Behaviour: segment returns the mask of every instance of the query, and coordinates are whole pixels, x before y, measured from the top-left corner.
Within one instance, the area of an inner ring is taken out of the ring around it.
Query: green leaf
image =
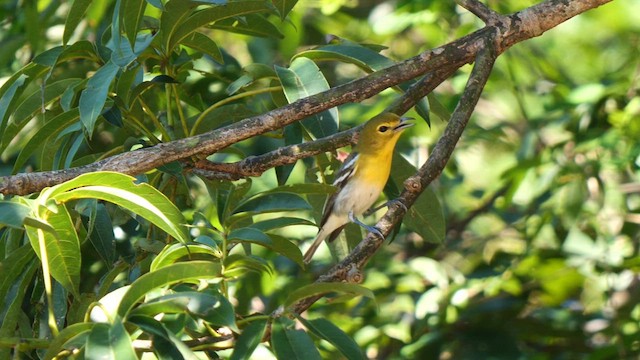
[[[252,214],[284,211],[307,210],[311,209],[310,205],[299,195],[292,193],[280,192],[282,193],[274,193],[260,194],[239,205],[233,212],[235,214],[246,212],[250,212]]]
[[[314,49],[303,51],[295,55],[293,59],[301,58],[302,57],[318,61],[338,61],[355,65],[368,73],[386,68],[394,64],[392,60],[367,47],[351,42],[347,42],[344,44],[332,44],[319,47]]]
[[[221,268],[220,264],[204,261],[193,261],[186,263],[177,263],[143,275],[135,280],[122,298],[118,308],[118,315],[124,318],[128,315],[133,306],[149,292],[156,288],[165,286],[180,282],[195,281],[217,278],[221,276]]]
[[[172,53],[173,48],[169,46],[172,38],[179,25],[185,20],[186,20],[191,13],[192,9],[196,7],[196,3],[186,0],[170,0],[165,4],[164,9],[160,18],[160,34],[161,34],[166,54]]]
[[[30,213],[31,209],[27,206],[19,203],[4,201],[0,201],[0,225],[8,226],[17,229],[22,229],[25,217]]]
[[[292,359],[310,360],[321,359],[320,353],[307,333],[301,330],[297,330],[290,325],[291,320],[282,318],[278,318],[273,322],[272,331],[271,344],[275,354],[278,359]]]
[[[276,229],[281,229],[288,226],[303,225],[316,226],[316,224],[306,219],[291,217],[277,217],[279,218],[270,219],[262,221],[257,222],[250,225],[251,228],[257,229],[263,232]]]
[[[205,35],[198,32],[194,32],[183,40],[182,44],[193,49],[201,52],[211,57],[211,58],[219,63],[224,63],[223,57],[221,52],[216,43],[212,39]]]
[[[324,76],[316,64],[312,61],[303,57],[298,57],[293,60],[288,69],[276,66],[276,72],[282,85],[287,100],[291,103],[295,101],[321,92],[329,89],[330,87]],[[338,128],[339,120],[337,108],[333,108],[301,120],[304,127],[316,138],[322,138],[336,133]]]
[[[237,242],[249,242],[267,246],[271,245],[271,238],[263,232],[257,229],[246,227],[248,228],[242,228],[231,231],[227,237],[227,238],[230,243]]]
[[[79,296],[80,272],[81,265],[80,242],[72,219],[66,207],[62,205],[56,207],[53,212],[46,208],[41,210],[38,219],[25,218],[25,226],[31,245],[42,262],[46,260],[52,277],[58,281],[64,288],[75,296]],[[41,249],[40,245],[41,240],[45,245],[45,249]]]
[[[65,346],[67,343],[79,337],[88,335],[96,324],[89,322],[83,322],[69,325],[61,330],[57,336],[52,340],[48,347],[46,352],[43,356],[44,360],[50,360],[57,356],[63,349],[67,349]]]
[[[324,318],[320,318],[312,320],[307,320],[298,315],[296,318],[310,331],[317,336],[329,342],[349,360],[360,359],[366,359],[365,355],[355,341],[334,324]]]
[[[338,61],[355,65],[364,71],[368,73],[381,70],[395,64],[395,62],[369,47],[358,44],[344,39],[340,39],[340,43],[321,46],[317,48],[301,52],[297,54],[293,57],[294,61],[299,58],[303,57],[317,61]],[[430,124],[429,115],[429,104],[426,99],[421,99],[416,106],[416,110],[420,116],[422,116],[428,124]],[[406,91],[411,83],[404,83],[395,88],[400,90]]]
[[[85,89],[80,96],[79,104],[80,118],[86,134],[91,138],[95,125],[95,123],[103,108],[107,97],[108,91],[112,82],[120,68],[114,62],[109,61],[99,69],[96,72],[89,80]]]
[[[231,304],[222,294],[216,293],[207,293],[191,291],[187,291],[162,296],[142,304],[132,311],[130,315],[141,315],[154,316],[163,313],[175,313],[186,312],[196,318],[201,319],[215,326],[226,326],[236,331],[235,316],[234,310]]]
[[[91,330],[86,340],[85,350],[84,355],[86,359],[138,359],[133,346],[132,340],[120,319],[116,319],[113,324],[99,323],[95,324]]]
[[[17,129],[20,129],[26,125],[28,121],[32,119],[37,114],[42,112],[44,107],[45,106],[61,97],[65,90],[78,84],[82,80],[77,78],[68,78],[56,82],[50,83],[46,85],[43,92],[41,88],[36,89],[21,102],[16,109],[13,115],[13,123],[17,125]]]
[[[276,74],[273,68],[265,64],[255,63],[246,66],[243,69],[244,74],[232,83],[227,87],[226,91],[228,95],[232,95],[244,87],[260,79],[271,78],[275,78]]]
[[[305,268],[302,255],[300,248],[295,244],[284,237],[279,235],[269,234],[271,239],[272,243],[269,247],[274,251],[284,256],[297,263],[300,267]]]
[[[212,6],[196,12],[185,21],[176,22],[177,27],[174,27],[168,36],[165,33],[166,45],[167,51],[172,51],[177,44],[181,43],[183,39],[201,27],[220,20],[232,17],[241,16],[257,12],[266,11],[270,9],[263,0],[247,0],[245,1],[231,2],[221,6]]]
[[[267,319],[260,319],[251,322],[248,326],[243,329],[235,344],[233,352],[231,355],[230,360],[250,359],[252,354],[258,345],[261,343],[267,328]]]
[[[74,0],[72,5],[70,6],[69,11],[66,17],[63,36],[63,45],[66,45],[73,34],[78,25],[82,21],[87,10],[90,5],[92,0]]]
[[[274,5],[277,10],[281,20],[284,20],[289,13],[293,8],[297,2],[297,0],[272,0],[273,5]]]
[[[28,77],[23,74],[16,74],[5,83],[0,90],[2,94],[0,98],[0,133],[3,135],[0,143],[7,144],[13,139],[4,137],[4,130],[6,126],[5,120],[8,115],[13,113],[13,106],[15,106],[16,102],[15,96],[19,89],[25,82]],[[0,152],[3,150],[0,147]]]
[[[264,273],[273,274],[273,270],[264,259],[254,256],[250,256],[239,254],[233,254],[226,257],[224,261],[224,276],[228,278],[240,277],[250,271],[260,274]]]
[[[13,173],[17,173],[33,153],[40,147],[47,143],[49,139],[54,139],[63,131],[76,123],[79,118],[79,110],[76,108],[61,114],[46,122],[34,135],[30,137],[28,142],[23,146],[14,163],[13,169]]]
[[[281,39],[285,37],[284,36],[277,27],[270,22],[262,14],[248,14],[238,18],[230,18],[221,20],[216,22],[210,26],[211,28],[236,33],[258,37],[265,37]]]
[[[163,324],[151,317],[136,315],[129,318],[128,322],[134,324],[147,333],[152,335],[153,343],[153,350],[159,360],[188,359],[197,359],[196,355],[171,331]]]
[[[375,301],[375,297],[372,291],[367,288],[357,284],[349,283],[314,283],[299,288],[290,293],[283,305],[286,308],[298,301],[312,296],[328,294],[329,293],[340,293],[355,296],[364,296]]]
[[[198,244],[192,243],[184,244],[178,243],[180,244],[173,244],[165,247],[153,260],[150,267],[150,271],[154,271],[161,268],[168,266],[179,261],[187,261],[199,259],[205,259],[209,261],[218,261],[222,256],[220,251],[204,244]]]
[[[147,0],[122,0],[122,11],[120,11],[122,29],[130,43],[131,47],[135,45],[138,32],[147,4]]]
[[[24,314],[22,307],[25,301],[25,296],[29,293],[28,289],[33,286],[34,282],[33,278],[38,267],[33,251],[28,244],[14,251],[7,257],[0,261],[0,299],[0,338],[5,338],[16,336],[16,330],[19,326],[20,319]],[[10,349],[4,349],[0,347],[0,357],[10,359],[11,355]]]
[[[427,188],[418,198],[405,216],[404,221],[405,225],[420,235],[426,241],[432,243],[442,243],[445,237],[446,227],[443,210],[437,197],[431,188]],[[399,153],[395,153],[393,157],[393,170],[390,176],[390,181],[388,185],[385,189],[385,192],[390,199],[395,198],[402,187],[405,180],[416,173],[417,169],[412,165]],[[395,189],[390,189],[390,187],[395,187]]]
[[[187,228],[183,225],[187,223],[180,211],[166,196],[150,185],[145,183],[137,184],[133,182],[135,178],[116,172],[96,172],[84,174],[64,183],[43,191],[41,195],[47,198],[52,198],[59,202],[64,202],[77,199],[88,198],[96,198],[114,203],[143,217],[182,243],[186,243],[189,238]]]
[[[113,265],[113,263],[116,259],[116,242],[113,230],[114,226],[112,222],[106,207],[102,204],[98,204],[95,214],[94,225],[90,230],[89,236],[89,240],[99,255],[105,262],[110,269]]]
[[[302,267],[304,267],[304,265],[301,252],[298,246],[281,236],[274,235],[272,234],[268,235],[258,229],[247,227],[234,230],[228,235],[228,239],[229,243],[237,242],[244,243],[251,243],[263,246],[272,250],[294,261]]]

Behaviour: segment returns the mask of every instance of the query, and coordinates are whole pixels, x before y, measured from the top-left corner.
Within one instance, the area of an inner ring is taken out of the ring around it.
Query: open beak
[[[394,131],[401,131],[414,125],[416,125],[413,123],[408,121],[414,120],[414,118],[410,117],[401,117],[400,120],[400,124],[394,128]]]

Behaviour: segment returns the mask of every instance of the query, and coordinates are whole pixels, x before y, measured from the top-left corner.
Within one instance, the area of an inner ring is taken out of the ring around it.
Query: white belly
[[[353,186],[352,183],[348,183],[340,192],[334,202],[334,212],[337,214],[342,214],[347,215],[351,210],[355,216],[360,216],[372,206],[378,198],[382,190],[381,188],[374,186]],[[348,196],[345,194],[351,194]]]

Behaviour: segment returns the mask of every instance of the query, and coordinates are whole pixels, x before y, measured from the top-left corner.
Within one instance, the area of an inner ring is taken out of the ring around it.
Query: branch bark
[[[196,155],[206,155],[214,153],[240,141],[280,128],[311,115],[347,102],[360,102],[388,88],[437,70],[457,68],[472,61],[482,49],[485,40],[489,34],[497,33],[491,36],[496,55],[500,54],[517,43],[539,35],[574,16],[613,0],[548,0],[508,16],[495,16],[472,1],[459,1],[463,5],[471,9],[479,16],[493,19],[488,26],[448,44],[425,52],[392,66],[364,77],[297,101],[288,105],[207,133],[117,155],[85,166],[55,171],[17,174],[13,176],[0,177],[0,193],[7,195],[25,195],[71,179],[84,173],[102,170],[117,171],[132,175],[139,174],[174,161],[186,159]]]

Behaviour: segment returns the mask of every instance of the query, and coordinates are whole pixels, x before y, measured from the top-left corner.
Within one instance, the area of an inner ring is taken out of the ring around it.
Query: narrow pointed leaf
[[[355,296],[364,296],[371,299],[375,299],[373,292],[367,288],[357,284],[349,283],[312,283],[314,284],[307,285],[297,289],[290,293],[283,305],[285,308],[300,300],[313,296],[331,293],[349,294]]]
[[[91,0],[74,0],[70,7],[69,11],[66,18],[65,23],[63,35],[63,44],[66,45],[73,34],[75,30],[79,24],[83,19],[86,12],[91,3]]]
[[[250,359],[252,354],[256,348],[261,342],[266,331],[267,321],[266,319],[262,320],[256,320],[243,329],[241,334],[238,338],[231,355],[230,360],[235,360]]]
[[[122,11],[120,12],[121,18],[122,29],[131,46],[133,47],[136,41],[137,35],[147,4],[147,0],[123,0],[121,7],[122,7]]]
[[[297,315],[297,319],[311,332],[320,338],[329,342],[349,360],[353,360],[366,359],[366,357],[356,342],[338,327],[329,321],[323,318],[320,318],[312,320],[307,320]]]
[[[270,193],[254,197],[237,207],[234,211],[235,214],[244,212],[259,213],[264,213],[282,211],[290,211],[302,209],[307,210],[311,209],[310,205],[300,196],[296,194],[282,192],[284,193]]]
[[[198,11],[189,17],[187,21],[181,21],[177,27],[175,27],[169,36],[166,48],[170,51],[185,38],[193,32],[206,25],[216,21],[232,17],[242,16],[248,14],[269,10],[269,8],[263,0],[247,0],[245,1],[231,2],[221,6],[214,6]]]
[[[90,137],[93,132],[97,118],[101,113],[107,98],[108,91],[112,82],[120,68],[117,65],[110,61],[98,70],[89,80],[86,88],[81,94],[79,102],[80,117],[86,134]]]
[[[150,271],[154,271],[180,261],[188,261],[205,259],[211,261],[216,261],[220,259],[221,253],[209,246],[202,244],[193,244],[195,243],[183,244],[173,244],[164,248],[153,260],[150,267]]]
[[[72,324],[68,326],[61,330],[59,334],[53,339],[48,347],[46,352],[43,357],[46,360],[50,360],[54,358],[65,348],[65,344],[70,341],[74,339],[82,336],[86,336],[90,333],[92,329],[97,323],[86,322],[78,323]]]
[[[212,39],[205,35],[198,32],[194,32],[185,38],[182,43],[186,46],[201,52],[209,56],[214,60],[220,63],[224,62],[222,54],[216,43]]]
[[[297,0],[272,0],[273,4],[277,10],[281,20],[284,20],[289,13],[293,8],[297,2]]]
[[[60,133],[72,125],[76,123],[79,118],[79,112],[77,108],[63,113],[46,122],[34,135],[30,137],[28,142],[23,146],[14,163],[13,172],[14,173],[18,172],[26,162],[33,154],[37,149],[47,143],[51,139],[55,140]]]
[[[273,322],[271,344],[275,354],[278,359],[282,359],[321,360],[320,353],[310,337],[306,332],[289,327],[282,322],[286,321],[282,318],[278,318]]]

